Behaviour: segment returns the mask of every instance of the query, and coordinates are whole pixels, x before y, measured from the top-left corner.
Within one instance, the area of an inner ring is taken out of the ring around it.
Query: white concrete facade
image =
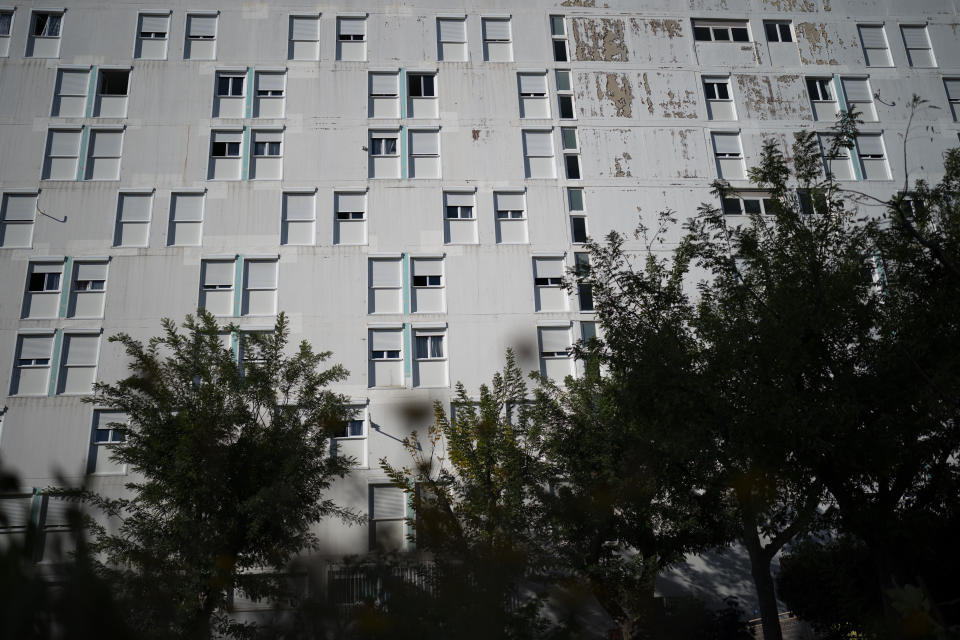
[[[27,489],[54,484],[57,473],[104,491],[120,491],[127,471],[108,461],[109,417],[81,401],[93,380],[115,381],[127,371],[123,354],[105,338],[121,330],[143,339],[159,333],[161,317],[181,318],[200,304],[249,331],[269,329],[279,309],[289,315],[294,340],[306,339],[352,372],[341,388],[362,411],[335,448],[359,459],[359,471],[335,487],[336,499],[373,519],[369,530],[326,522],[319,527],[330,554],[366,552],[374,537],[399,539],[400,518],[377,460],[403,461],[399,439],[430,421],[429,401],[449,399],[456,380],[474,390],[500,367],[506,346],[516,347],[523,366],[560,377],[577,369],[564,350],[594,328],[588,292],[568,296],[558,284],[587,237],[633,230],[640,215],[649,221],[664,207],[691,216],[719,175],[740,187],[766,136],[788,141],[801,126],[826,133],[837,111],[855,103],[867,122],[855,151],[830,163],[851,188],[887,198],[909,177],[938,180],[944,150],[958,145],[960,106],[960,0],[742,0],[476,1],[457,6],[435,0],[353,3],[171,1],[149,5],[121,0],[71,0],[61,8],[27,2],[0,10],[0,389],[4,389],[0,453]],[[901,151],[911,94],[930,101],[916,116],[905,167]],[[738,206],[762,206],[762,195],[747,193]]]

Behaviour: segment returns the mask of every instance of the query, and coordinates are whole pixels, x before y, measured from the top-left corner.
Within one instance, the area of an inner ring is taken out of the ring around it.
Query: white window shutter
[[[277,286],[277,260],[248,260],[244,262],[245,272],[245,287],[248,289],[275,289]]]
[[[401,350],[402,340],[402,335],[400,330],[371,330],[371,351],[380,351]]]
[[[169,15],[140,14],[140,32],[163,33],[168,33]]]
[[[534,93],[547,94],[547,82],[545,74],[524,74],[519,74],[520,90],[521,93]]]
[[[233,285],[235,264],[233,261],[203,261],[203,284],[208,285]]]
[[[411,149],[410,153],[413,155],[439,155],[439,133],[436,131],[410,131],[410,143]]]
[[[37,195],[33,194],[6,194],[4,198],[3,205],[2,219],[5,221],[33,221],[35,217],[37,199]]]
[[[110,423],[118,423],[126,425],[128,419],[127,414],[117,411],[111,411],[99,410],[95,412],[95,428],[112,428]]]
[[[926,27],[924,26],[902,26],[901,28],[905,45],[907,49],[926,49],[930,48],[930,44]]]
[[[445,195],[447,206],[467,206],[471,207],[474,206],[474,193],[463,193],[447,192]]]
[[[284,90],[285,78],[285,74],[281,72],[258,72],[256,77],[257,83],[257,88],[261,90],[280,91]]]
[[[283,131],[254,131],[253,136],[254,142],[282,142]]]
[[[523,131],[524,146],[527,156],[552,156],[553,152],[552,131]]]
[[[435,276],[442,275],[442,261],[439,259],[414,259],[412,267],[413,275],[418,276]]]
[[[122,148],[122,139],[123,133],[120,131],[92,131],[91,156],[96,157],[120,157]]]
[[[76,265],[76,280],[105,280],[107,276],[108,263],[104,262],[78,262]]]
[[[482,23],[483,27],[483,39],[489,41],[506,41],[510,40],[510,19],[505,19],[485,18]]]
[[[394,486],[374,486],[371,488],[373,493],[372,502],[372,510],[371,519],[379,520],[384,519],[401,519],[405,517],[406,513],[405,505],[406,503],[406,493],[401,489]]]
[[[842,83],[844,94],[848,101],[857,102],[869,102],[872,100],[868,80],[864,78],[843,78]]]
[[[97,361],[97,356],[99,344],[99,335],[71,334],[65,335],[65,347],[66,353],[65,364],[70,365],[95,365]]]
[[[945,79],[944,81],[947,95],[949,100],[956,100],[960,99],[960,79]]]
[[[887,47],[885,38],[882,26],[859,26],[859,30],[864,48],[878,48],[883,49]]]
[[[560,352],[565,351],[570,348],[570,337],[568,328],[558,327],[540,327],[541,351],[546,352]]]
[[[121,212],[121,221],[126,222],[146,222],[150,220],[152,205],[152,195],[146,194],[121,194],[120,210]]]
[[[552,278],[563,277],[564,265],[564,261],[559,258],[534,258],[535,277],[540,278]]]
[[[366,195],[363,193],[336,193],[336,212],[365,212],[365,201]]]
[[[203,210],[204,198],[203,194],[173,194],[173,206],[174,220],[178,222],[195,222],[202,221],[203,217]]]
[[[217,22],[218,16],[188,15],[189,23],[189,30],[188,32],[191,37],[214,37],[216,33]]]
[[[79,153],[79,149],[81,133],[79,130],[54,130],[50,132],[50,154],[54,156],[75,156]]]
[[[242,142],[243,131],[213,131],[213,142]]]
[[[309,221],[315,219],[314,211],[315,201],[314,194],[304,194],[288,193],[284,195],[284,203],[287,220]]]
[[[741,152],[739,134],[735,133],[712,133],[714,147],[717,154],[732,154],[739,155]]]
[[[441,42],[449,42],[462,43],[466,42],[466,28],[464,19],[438,19],[439,38]]]
[[[856,141],[858,150],[861,155],[884,155],[884,149],[881,135],[862,134],[857,136]]]
[[[19,358],[24,359],[47,359],[51,357],[53,342],[53,335],[30,335],[28,336],[21,336],[20,353]]]
[[[89,70],[60,70],[60,85],[58,91],[58,95],[66,95],[79,96],[86,95],[89,87],[89,78],[90,74]]]
[[[399,92],[398,88],[399,84],[399,73],[370,73],[370,91],[372,95],[389,96],[396,96]]]
[[[371,287],[397,287],[401,286],[401,263],[400,259],[370,259],[370,281]]]
[[[319,40],[319,17],[311,16],[295,16],[291,18],[291,38],[294,40],[311,41],[315,41]]]
[[[31,273],[62,273],[63,269],[63,262],[31,262]]]
[[[338,20],[338,33],[345,35],[365,35],[365,18],[348,18],[340,17]]]
[[[496,207],[498,211],[508,211],[525,210],[524,197],[524,193],[496,193],[496,199],[497,203]]]

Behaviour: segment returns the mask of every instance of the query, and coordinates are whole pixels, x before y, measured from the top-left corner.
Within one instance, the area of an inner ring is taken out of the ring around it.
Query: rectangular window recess
[[[347,18],[366,18],[370,15],[365,12],[339,12],[335,15],[338,17]]]
[[[444,330],[448,328],[448,323],[412,323],[411,328],[415,330]]]

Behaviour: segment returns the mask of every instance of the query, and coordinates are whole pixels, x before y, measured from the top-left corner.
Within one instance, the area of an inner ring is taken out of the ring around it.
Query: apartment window
[[[733,42],[751,42],[749,27],[747,21],[713,21],[693,20],[694,37],[696,41]]]
[[[520,118],[550,118],[550,112],[547,85],[547,77],[545,73],[518,73],[518,83],[520,102]]]
[[[155,59],[162,60],[167,58],[168,37],[170,18],[170,14],[145,14],[141,13],[138,17],[137,38],[134,58],[142,59]]]
[[[960,78],[944,78],[944,84],[945,90],[952,114],[955,121],[960,120]]]
[[[594,311],[592,285],[588,280],[590,273],[590,254],[586,252],[578,252],[574,254],[574,264],[576,275],[581,278],[587,279],[577,283],[577,288],[579,308],[580,312],[590,312]]]
[[[337,32],[338,36],[337,49],[337,59],[345,61],[366,61],[366,17],[337,17]]]
[[[592,321],[580,321],[581,331],[581,338],[584,343],[588,343],[597,338],[597,323]]]
[[[99,74],[97,98],[94,113],[94,117],[124,118],[127,114],[130,69],[114,70],[100,69]]]
[[[836,137],[831,134],[819,134],[819,140],[824,161],[825,171],[827,175],[832,177],[837,180],[851,180],[855,179],[853,169],[851,163],[851,154],[848,148],[835,144]]]
[[[806,80],[807,89],[811,100],[811,107],[816,121],[834,121],[839,109],[832,87],[832,78],[828,77],[807,77]]]
[[[865,58],[865,62],[866,66],[884,67],[891,67],[893,64],[883,25],[858,25],[858,29]]]
[[[910,66],[920,68],[932,68],[937,66],[930,41],[926,25],[919,25],[909,26],[905,25],[900,27]]]
[[[571,362],[569,356],[571,345],[570,331],[568,326],[559,326],[555,327],[539,327],[538,332],[541,375],[560,380],[571,373]]]
[[[50,58],[59,58],[60,50],[63,12],[33,11],[31,17],[31,26],[28,37],[25,57]]]
[[[567,311],[567,296],[563,286],[565,264],[563,257],[535,257],[534,262],[534,273],[535,307],[536,311]]]
[[[108,261],[78,261],[74,263],[73,269],[71,294],[68,307],[67,317],[84,318],[98,318],[103,317],[107,281]]]
[[[249,179],[281,180],[282,176],[283,148],[283,132],[279,130],[253,130],[252,135],[252,157],[250,162]]]
[[[277,301],[278,259],[272,258],[270,259],[250,259],[244,260],[244,275],[242,315],[264,316],[276,314]]]
[[[9,56],[10,37],[12,30],[13,16],[13,12],[9,10],[0,10],[0,57],[5,57]]]
[[[369,96],[368,113],[370,118],[399,118],[400,113],[399,104],[399,72],[370,72],[369,77]]]
[[[234,280],[236,264],[234,259],[212,259],[201,261],[201,285],[200,298],[198,306],[218,316],[232,316],[234,312],[233,305],[234,295]]]
[[[444,243],[449,244],[475,244],[477,240],[477,230],[475,212],[475,192],[444,192]]]
[[[572,91],[571,71],[567,70],[556,70],[555,74],[557,89],[558,91],[567,92]]]
[[[567,70],[561,70],[556,72],[558,77],[557,88],[558,112],[559,118],[564,119],[575,119],[574,100],[571,81],[570,83],[570,72]],[[561,83],[559,78],[562,73],[565,81]]]
[[[439,178],[441,172],[439,130],[410,130],[409,135],[410,155],[409,160],[410,178]]]
[[[717,167],[718,177],[726,179],[745,179],[744,159],[741,146],[739,133],[725,133],[715,132],[711,134]]]
[[[89,148],[86,166],[86,180],[119,180],[123,135],[123,130],[105,129],[91,129]]]
[[[408,103],[408,117],[415,118],[438,118],[438,104],[436,88],[436,73],[409,73],[407,78],[409,98]]]
[[[511,24],[510,18],[484,17],[482,21],[483,47],[484,60],[495,62],[508,62],[513,60]]]
[[[519,244],[528,242],[526,209],[525,208],[525,195],[521,192],[498,192],[494,194],[496,218],[496,242],[504,244]]]
[[[291,15],[289,19],[289,33],[288,60],[319,60],[319,52],[320,19],[318,15]]]
[[[22,334],[18,336],[16,357],[14,370],[11,382],[11,395],[47,395],[48,389],[50,370],[54,340],[54,333],[45,334]]]
[[[729,78],[725,77],[704,77],[703,82],[708,118],[712,120],[733,120],[737,119]]]
[[[207,60],[212,60],[216,58],[216,42],[218,23],[218,14],[191,14],[187,13],[186,39],[184,53],[184,59]]]
[[[153,197],[152,193],[119,193],[118,201],[117,225],[114,242],[115,246],[140,247],[148,246]]]
[[[882,135],[881,133],[867,134],[862,133],[856,136],[856,145],[864,179],[869,180],[890,180],[890,175]]]
[[[722,202],[723,212],[726,215],[772,215],[773,211],[773,200],[765,193],[760,193],[740,192],[742,193],[732,194],[724,198]]]
[[[369,283],[368,300],[368,313],[400,313],[402,309],[402,259],[398,257],[384,257],[382,258],[370,258],[368,262],[368,279]]]
[[[564,163],[565,175],[568,180],[577,180],[581,179],[579,149],[577,131],[575,127],[561,127],[561,140],[564,157]]]
[[[246,114],[246,100],[245,95],[246,71],[218,71],[216,75],[216,93],[214,104],[213,116],[223,118],[243,118]]]
[[[368,416],[366,406],[360,405],[350,406],[352,418],[344,422],[344,427],[331,440],[330,456],[341,456],[353,459],[355,465],[361,468],[368,468],[367,453]]]
[[[567,38],[567,31],[565,25],[565,17],[560,15],[550,15],[550,26],[552,42],[553,58],[555,62],[565,62],[569,61],[569,56]]]
[[[582,212],[584,209],[584,198],[583,189],[578,187],[568,187],[567,192],[568,210],[571,212]]]
[[[41,318],[58,318],[60,304],[62,276],[65,262],[61,259],[53,261],[31,261],[28,265],[26,288],[23,298],[21,317],[30,319]]]
[[[400,178],[400,164],[398,138],[399,131],[370,131],[369,156],[369,175],[373,178]]]
[[[571,234],[572,242],[576,244],[582,244],[588,242],[587,221],[586,216],[580,215],[571,215]]]
[[[48,131],[47,143],[43,175],[43,179],[56,180],[76,180],[82,130],[77,128],[75,129],[52,129]]]
[[[851,111],[855,109],[860,114],[860,118],[866,122],[876,122],[878,118],[868,78],[845,78],[840,79],[848,109]]]
[[[403,338],[401,329],[373,329],[369,331],[370,357],[370,365],[368,373],[370,387],[396,387],[404,385],[403,370]]]
[[[467,61],[467,53],[466,22],[465,18],[437,18],[438,46],[438,59],[444,61]]]
[[[441,329],[422,329],[414,331],[414,346],[413,386],[420,388],[433,388],[449,386],[447,371],[447,357],[445,341],[445,331]]]
[[[168,239],[168,244],[172,246],[200,246],[202,242],[202,236],[204,205],[205,198],[203,193],[175,193],[171,195],[170,224]]]
[[[314,192],[304,193],[285,192],[283,195],[281,244],[288,245],[313,245],[315,241],[316,218],[315,205],[315,196]]]
[[[365,412],[362,408],[357,410],[362,415],[351,419],[346,422],[345,427],[342,433],[339,437],[347,438],[362,437],[366,436],[366,419]]]
[[[89,83],[90,73],[89,69],[59,69],[54,101],[51,115],[55,117],[84,117],[86,113],[87,94],[89,89]]]
[[[63,347],[61,353],[61,366],[58,378],[57,394],[88,394],[92,393],[96,372],[100,338],[99,333],[65,333],[63,339]]]
[[[789,43],[794,41],[791,25],[789,22],[765,21],[764,25],[767,41],[773,43]]]
[[[556,178],[553,146],[553,130],[524,130],[522,134],[525,163],[525,174],[527,178]]]
[[[87,465],[87,473],[102,475],[126,473],[126,465],[111,459],[111,452],[112,446],[125,440],[125,430],[128,425],[128,417],[125,413],[104,409],[98,409],[94,411],[90,450]]]
[[[335,211],[334,230],[334,244],[355,245],[367,244],[366,192],[337,192],[334,196],[335,201],[334,206]]]
[[[411,312],[416,313],[442,313],[445,309],[443,262],[442,258],[416,258],[411,260],[412,291],[411,296]]]
[[[241,165],[241,145],[243,137],[243,130],[213,130],[211,134],[211,143],[210,162],[208,173],[209,179],[219,179],[236,180],[240,179]]]
[[[370,485],[369,542],[370,550],[393,551],[402,550],[405,546],[406,493],[398,487],[390,485]]]
[[[37,207],[38,193],[4,193],[2,200],[2,211],[0,211],[0,248],[28,248],[32,246],[32,238]]]
[[[285,82],[286,76],[285,72],[279,72],[257,71],[255,78],[256,88],[255,92],[254,117],[261,118],[283,118],[285,101]]]

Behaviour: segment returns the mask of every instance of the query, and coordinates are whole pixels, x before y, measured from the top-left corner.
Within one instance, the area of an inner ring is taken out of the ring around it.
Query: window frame
[[[150,226],[152,222],[152,218],[155,190],[144,191],[132,190],[119,190],[117,197],[117,211],[114,247],[134,247],[141,248],[149,246],[150,234]],[[146,220],[124,220],[124,201],[126,196],[139,197],[148,197],[147,215]],[[144,244],[122,244],[124,234],[123,232],[125,223],[127,225],[141,225],[146,227],[145,241]]]
[[[119,97],[129,97],[130,93],[130,84],[132,72],[132,68],[99,68],[96,89],[96,97],[106,96]],[[124,73],[126,76],[125,91],[122,93],[104,93],[104,80],[112,75],[119,75]]]
[[[710,42],[733,43],[755,42],[749,20],[724,20],[692,19],[692,29],[695,42]],[[726,33],[726,38],[717,38],[718,34]],[[744,39],[738,39],[735,35],[745,35]],[[709,33],[709,37],[702,37]]]
[[[187,39],[193,41],[214,42],[218,39],[219,31],[219,12],[187,12],[186,17],[185,30]],[[192,17],[210,17],[214,18],[214,31],[213,35],[195,35],[192,31]]]
[[[62,38],[63,28],[63,19],[65,14],[65,10],[39,9],[32,9],[31,14],[29,34],[31,38],[36,38],[57,39]],[[59,20],[57,23],[57,33],[53,35],[46,33],[36,33],[38,24],[38,20],[40,16],[44,16],[48,19],[44,24],[42,31],[46,31],[49,24],[49,16],[58,16]]]
[[[320,22],[322,14],[290,13],[288,17],[288,59],[292,60],[319,61],[319,48],[321,32],[321,26]],[[310,19],[315,21],[316,33],[315,37],[307,39],[296,37],[295,21],[298,20]],[[299,42],[308,43],[312,43],[316,45],[317,52],[314,57],[306,58],[299,58],[294,56],[295,44]]]
[[[932,41],[929,35],[928,24],[911,24],[900,24],[901,39],[904,45],[904,48],[907,55],[908,63],[911,68],[937,68],[938,66],[935,53],[932,46]],[[909,46],[905,29],[921,29],[926,42],[926,47],[913,47]],[[930,66],[919,66],[915,64],[913,51],[929,51]]]
[[[774,204],[769,192],[761,190],[741,190],[729,193],[721,202],[721,209],[724,215],[734,216],[738,215],[743,216],[756,215],[769,216],[773,215],[771,208]],[[758,203],[759,211],[748,211],[747,201],[751,202],[755,201]],[[737,212],[730,211],[728,207],[732,205],[735,201],[738,205]]]
[[[824,76],[805,76],[805,83],[810,101],[812,102],[825,103],[837,103],[836,93],[832,86],[832,78]],[[822,94],[825,89],[829,97],[824,98]],[[816,87],[816,97],[810,88]]]
[[[367,26],[367,17],[344,15],[337,15],[336,34],[338,42],[366,42],[368,37]],[[340,32],[343,21],[354,21],[363,23],[363,34],[349,34]]]
[[[27,275],[24,292],[25,295],[39,293],[53,293],[62,294],[64,282],[65,260],[61,258],[45,259],[39,258],[28,260]],[[59,265],[59,271],[46,271],[34,272],[34,266],[38,264]],[[34,288],[35,275],[43,275],[41,288]],[[55,287],[50,287],[50,276],[56,275]]]
[[[0,38],[10,38],[12,35],[14,27],[15,15],[15,8],[6,8],[0,9],[0,16],[9,16],[9,21],[7,21],[7,29],[6,33],[0,33]],[[8,53],[2,56],[3,57],[7,57]]]
[[[218,99],[229,98],[245,98],[247,91],[247,71],[218,70],[216,73],[216,80],[215,97]],[[225,93],[222,92],[222,80],[228,80],[228,86],[232,91],[236,80],[239,80],[240,89],[240,93],[233,93],[229,91]]]
[[[371,130],[369,135],[370,143],[369,149],[371,157],[378,158],[391,158],[400,156],[400,148],[399,141],[400,131],[377,131]],[[393,140],[393,145],[394,149],[392,153],[383,153],[384,144],[381,142],[380,146],[380,153],[377,152],[377,145],[375,141],[382,141],[385,140]],[[393,134],[392,136],[386,135],[375,136],[374,134]]]
[[[733,94],[729,76],[702,76],[702,82],[705,100],[709,102],[733,102]],[[724,87],[727,97],[720,97],[715,87]],[[713,96],[710,95],[709,87],[713,87]]]
[[[169,223],[167,246],[202,246],[203,231],[206,211],[206,190],[198,191],[181,190],[170,192]],[[178,202],[181,197],[189,199],[199,198],[199,219],[178,218]],[[197,243],[188,243],[178,240],[178,225],[184,225],[184,231],[190,224],[199,227]]]
[[[99,368],[99,357],[102,346],[102,329],[93,329],[70,328],[63,330],[59,356],[59,365],[57,374],[56,391],[56,396],[84,396],[93,394],[93,386],[96,382],[97,375]],[[95,356],[92,364],[88,362],[70,363],[71,342],[70,338],[75,336],[85,336],[90,337],[95,336],[97,340],[97,347]],[[82,392],[62,390],[68,377],[63,374],[70,369],[87,369],[91,371],[91,389]]]
[[[281,246],[312,246],[316,244],[317,209],[316,205],[317,193],[316,189],[312,190],[288,190],[281,191]],[[289,218],[289,200],[290,196],[297,198],[309,198],[310,206],[310,218]],[[302,243],[290,243],[290,222],[308,224],[310,229],[310,242]]]
[[[38,206],[39,190],[22,191],[12,190],[5,190],[0,193],[0,249],[31,248],[35,229],[36,217]],[[32,215],[28,221],[25,217],[16,218],[10,218],[10,202],[22,198],[32,198],[34,204]],[[8,232],[11,227],[29,227],[29,241],[23,245],[7,244]]]
[[[403,260],[401,256],[387,255],[369,255],[367,261],[367,266],[368,280],[367,284],[368,290],[381,290],[399,292],[402,298],[404,285],[403,270]],[[398,263],[395,267],[396,271],[396,279],[392,281],[390,285],[375,284],[373,277],[373,263],[377,261]],[[403,303],[401,299],[398,311],[378,311],[368,312],[368,315],[391,314],[401,313],[403,308]],[[372,308],[373,302],[371,299],[368,304],[368,308]]]
[[[501,190],[493,192],[494,200],[494,205],[495,219],[500,220],[527,220],[526,196],[526,192],[522,190]],[[500,201],[499,194],[521,196],[523,199],[524,208],[520,210],[512,209],[500,209]],[[502,213],[512,214],[506,216],[500,214]],[[512,216],[519,211],[519,216]]]
[[[16,340],[13,358],[12,372],[18,372],[22,370],[34,370],[47,369],[46,381],[42,389],[36,392],[26,393],[21,388],[21,376],[17,373],[11,374],[11,381],[10,396],[36,397],[49,395],[49,390],[56,347],[56,330],[52,329],[32,330],[19,330],[16,335]],[[40,337],[49,338],[49,350],[47,358],[22,358],[23,338],[38,338]],[[12,387],[16,381],[16,390]]]
[[[781,44],[792,43],[796,41],[795,34],[794,36],[792,22],[788,20],[764,20],[763,23],[765,36],[768,43]],[[771,27],[776,27],[772,30],[776,34],[776,38],[771,38]],[[784,31],[786,31],[786,39],[784,39]]]
[[[44,168],[42,174],[42,180],[61,181],[76,181],[79,168],[79,161],[82,144],[83,126],[55,126],[47,128],[47,137],[44,152]],[[68,133],[66,132],[78,134],[76,148],[74,154],[55,154],[51,153],[53,146],[53,139],[56,133]],[[70,159],[73,158],[73,169],[72,174],[68,177],[51,177],[51,160],[56,159]]]
[[[864,65],[867,67],[890,68],[895,66],[892,55],[889,38],[886,33],[885,24],[881,23],[857,23],[858,36],[864,56]],[[879,29],[884,39],[884,47],[868,46],[864,40],[863,33],[863,28],[872,29]],[[886,64],[871,64],[869,51],[884,51],[886,56]]]
[[[549,30],[551,37],[552,58],[554,62],[570,63],[571,59],[568,43],[568,35],[569,31],[566,24],[566,16],[559,14],[552,14],[548,16]],[[557,29],[558,23],[561,28]]]
[[[279,255],[269,256],[244,256],[242,261],[241,296],[242,303],[240,317],[262,317],[276,315],[278,302],[279,280]],[[268,313],[252,313],[245,301],[248,297],[248,293],[258,291],[273,291],[273,310]],[[262,264],[269,263],[273,265],[273,286],[251,286],[249,282],[249,266],[253,263]]]
[[[446,329],[429,329],[425,328],[421,329],[414,328],[413,333],[413,359],[418,362],[429,362],[427,361],[439,362],[448,360],[448,352],[446,342]],[[427,338],[427,356],[423,357],[419,356],[419,346],[421,338]],[[441,355],[433,355],[434,351],[434,345],[439,341],[440,347]]]
[[[243,144],[242,139],[243,129],[212,129],[210,140],[210,158],[219,159],[238,159],[242,158],[242,148]],[[234,142],[217,142],[215,139],[217,133],[241,133],[241,140]],[[223,148],[224,153],[220,154],[217,153],[217,145],[225,145]],[[230,145],[237,145],[235,154],[228,153],[231,149]]]
[[[408,98],[436,99],[438,97],[437,76],[437,72],[425,71],[411,71],[407,73],[407,86]],[[430,77],[429,88],[432,94],[428,95],[424,93],[426,84],[424,79]],[[418,93],[414,93],[414,86],[417,86]]]

